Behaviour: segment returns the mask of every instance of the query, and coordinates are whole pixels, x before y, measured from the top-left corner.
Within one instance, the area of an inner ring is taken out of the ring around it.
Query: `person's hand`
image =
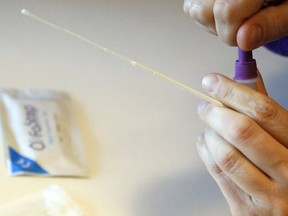
[[[270,41],[278,39],[288,34],[288,2],[286,1],[277,6],[273,6],[260,10],[264,4],[264,0],[190,0],[184,0],[184,11],[190,15],[197,23],[205,27],[210,32],[219,36],[221,40],[230,45],[234,46],[238,45],[243,50],[249,51],[258,47]]]
[[[222,192],[227,200],[233,215],[246,216],[255,216],[288,215],[288,112],[269,97],[264,94],[237,83],[219,74],[210,74],[203,79],[202,85],[204,89],[209,95],[223,103],[225,107],[218,106],[213,104],[204,102],[199,105],[198,110],[200,118],[209,126],[198,140],[198,151],[208,170],[219,186]],[[258,90],[263,91],[263,85],[261,81]]]

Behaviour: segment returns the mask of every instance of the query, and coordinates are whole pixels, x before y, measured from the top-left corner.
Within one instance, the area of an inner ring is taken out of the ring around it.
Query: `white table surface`
[[[48,1],[26,0],[0,0],[0,87],[19,88],[54,89],[68,92],[74,99],[80,126],[83,131],[90,173],[88,179],[25,177],[9,177],[6,173],[5,162],[1,153],[0,176],[0,204],[2,205],[43,189],[52,184],[60,185],[64,189],[78,202],[89,216],[153,216],[230,215],[228,207],[218,188],[206,171],[196,152],[195,143],[204,126],[198,118],[196,111],[199,99],[176,87],[128,64],[75,38],[21,15],[20,10],[24,8],[39,14],[88,38],[156,69],[199,90],[202,77],[209,72],[220,72],[231,77],[237,50],[223,44],[214,36],[208,34],[191,21],[182,9],[182,0],[52,0]],[[287,59],[275,55],[262,48],[255,51],[255,55],[270,92],[282,105],[288,107],[286,80],[288,80]]]

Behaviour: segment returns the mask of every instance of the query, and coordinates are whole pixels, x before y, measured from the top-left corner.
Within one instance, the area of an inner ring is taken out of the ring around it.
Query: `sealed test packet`
[[[67,193],[57,185],[53,185],[42,191],[26,197],[4,206],[0,207],[0,216],[84,216],[84,212],[77,203],[75,203]]]
[[[2,128],[1,133],[3,142],[6,149],[6,160],[9,174],[14,175],[34,175],[87,177],[86,163],[82,140],[79,128],[76,121],[71,98],[68,94],[61,92],[45,90],[20,90],[6,89],[0,90],[1,126]]]

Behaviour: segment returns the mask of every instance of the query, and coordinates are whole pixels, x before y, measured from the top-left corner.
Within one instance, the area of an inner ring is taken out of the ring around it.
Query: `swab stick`
[[[180,88],[185,90],[189,93],[209,102],[216,104],[220,106],[224,105],[220,102],[194,89],[160,72],[150,67],[135,61],[113,50],[107,48],[84,37],[78,34],[48,20],[25,9],[22,9],[21,12],[22,14],[34,19],[51,27],[60,30],[77,38],[87,43],[91,44],[91,45],[108,53],[131,64],[132,65],[141,69],[144,71],[151,73],[155,76],[163,79],[175,85]]]

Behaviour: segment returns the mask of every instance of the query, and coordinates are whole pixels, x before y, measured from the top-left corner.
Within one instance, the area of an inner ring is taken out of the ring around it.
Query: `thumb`
[[[237,42],[238,46],[244,50],[251,50],[261,46],[266,43],[280,38],[288,34],[288,3],[287,1],[277,6],[271,6],[261,10],[253,16],[247,19],[240,27],[237,33]]]

